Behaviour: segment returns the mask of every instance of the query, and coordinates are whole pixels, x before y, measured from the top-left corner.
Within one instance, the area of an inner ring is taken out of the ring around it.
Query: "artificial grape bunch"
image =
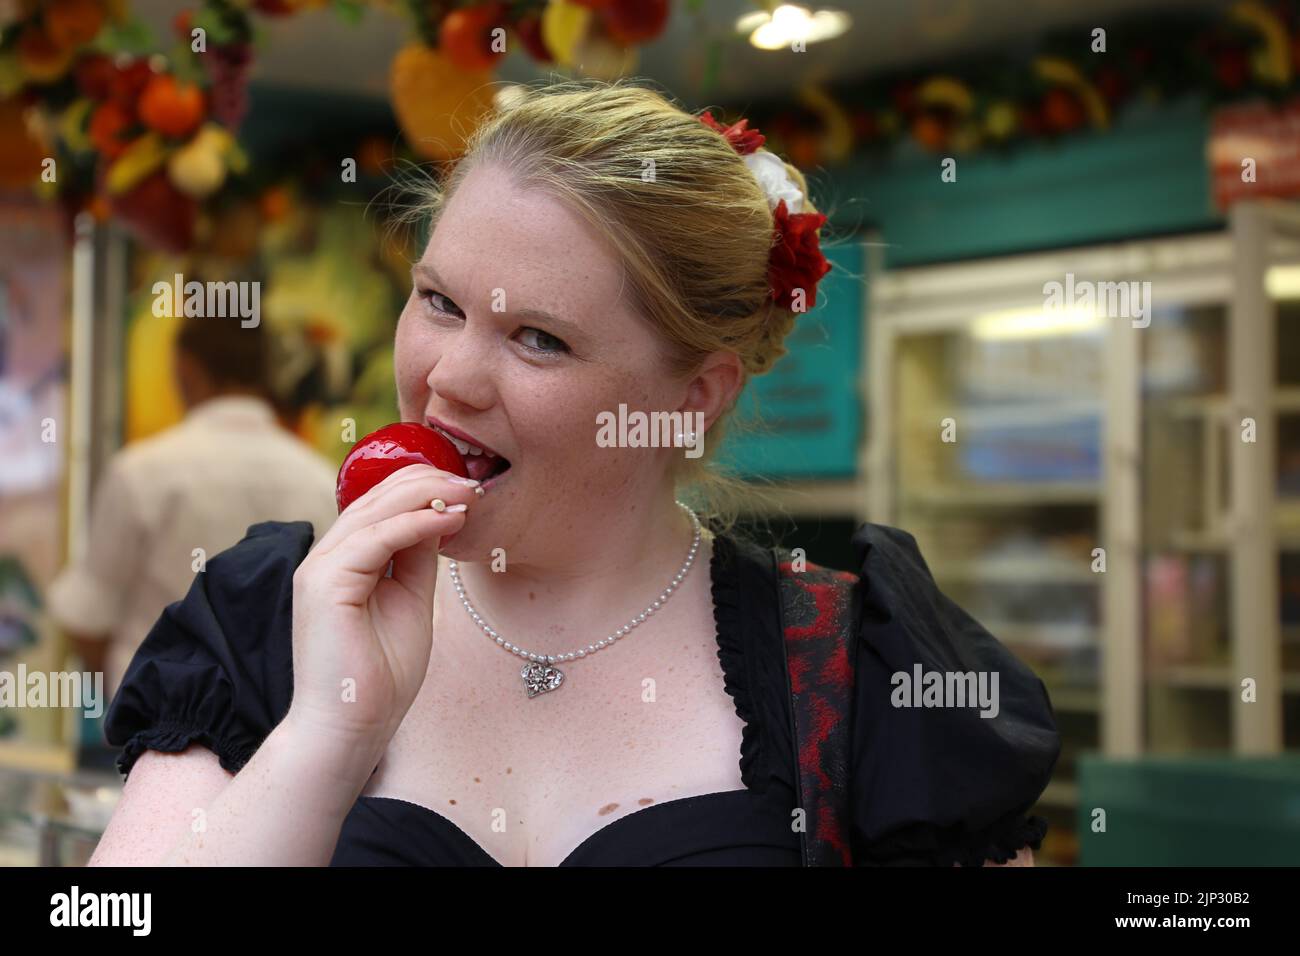
[[[211,114],[218,121],[233,131],[237,130],[245,117],[249,108],[248,83],[252,62],[252,51],[249,43],[237,43],[214,48],[203,60],[207,69],[210,81],[209,97]]]

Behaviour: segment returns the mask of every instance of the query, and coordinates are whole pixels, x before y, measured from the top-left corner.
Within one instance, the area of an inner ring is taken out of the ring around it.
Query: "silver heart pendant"
[[[523,667],[521,674],[525,684],[529,699],[543,693],[552,691],[558,688],[564,679],[564,674],[554,667],[540,662],[530,662]]]

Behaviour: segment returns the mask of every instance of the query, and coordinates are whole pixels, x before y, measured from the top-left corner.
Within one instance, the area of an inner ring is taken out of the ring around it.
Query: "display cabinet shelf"
[[[910,487],[901,491],[907,506],[956,508],[974,507],[1026,508],[1041,505],[1096,505],[1102,489],[1093,483],[1059,482],[1033,483],[1000,483]]]
[[[1284,563],[1300,546],[1300,302],[1279,298],[1272,269],[1300,273],[1299,245],[1275,240],[1300,228],[1300,217],[1242,204],[1223,232],[896,270],[875,277],[870,312],[870,427],[864,465],[872,519],[915,532],[939,586],[1040,675],[1049,690],[1062,734],[1062,759],[1039,805],[1067,829],[1075,822],[1059,813],[1077,804],[1077,758],[1093,750],[1114,758],[1166,752],[1263,752],[1300,744],[1295,695],[1300,692],[1300,562]],[[1045,305],[1044,286],[1068,273],[1085,280],[1151,282],[1151,322],[1139,328],[1127,318],[1102,316],[1096,323],[1055,324]],[[1231,706],[1238,673],[1275,674],[1252,709]],[[1239,416],[1255,418],[1259,444],[1242,442]],[[1052,844],[1070,856],[1071,835]],[[1104,571],[1093,563],[1096,548],[1105,550]],[[1266,572],[1280,566],[1284,587]]]
[[[1056,582],[1096,583],[1095,572],[1091,571],[1087,562],[1060,559],[1018,558],[1003,558],[994,557],[962,561],[930,562],[931,571],[937,579],[952,581],[984,583]]]

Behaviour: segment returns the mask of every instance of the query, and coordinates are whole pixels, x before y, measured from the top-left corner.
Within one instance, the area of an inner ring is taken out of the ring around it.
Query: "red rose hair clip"
[[[700,117],[701,122],[723,135],[755,175],[767,196],[774,215],[774,234],[776,239],[770,255],[769,274],[773,300],[782,308],[793,309],[795,290],[804,289],[806,294],[805,307],[810,310],[816,303],[816,284],[832,267],[820,250],[817,230],[828,220],[824,214],[802,212],[804,197],[797,183],[790,177],[783,161],[762,147],[766,137],[757,130],[749,128],[747,118],[729,126],[718,123],[709,111]]]

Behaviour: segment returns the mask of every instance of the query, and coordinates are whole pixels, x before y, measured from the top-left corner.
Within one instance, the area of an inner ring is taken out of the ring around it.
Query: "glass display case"
[[[1290,204],[1272,203],[1233,210],[1232,291],[1226,298],[1172,306],[1143,341],[1143,531],[1147,749],[1153,752],[1184,753],[1220,750],[1263,754],[1300,745],[1300,438],[1300,216]]]
[[[1036,671],[1049,688],[1062,736],[1062,758],[1037,810],[1053,823],[1042,862],[1076,861],[1077,758],[1088,751],[1123,758],[1149,753],[1270,753],[1300,744],[1300,628],[1300,524],[1300,325],[1300,224],[1291,204],[1235,208],[1227,231],[886,272],[875,282],[871,308],[870,437],[865,459],[869,518],[913,532],[940,587]]]
[[[1143,527],[1145,708],[1148,749],[1157,753],[1231,749],[1231,722],[1228,706],[1227,680],[1231,657],[1229,606],[1229,562],[1222,538],[1227,487],[1225,394],[1227,387],[1227,308],[1224,302],[1165,308],[1142,344],[1142,509]]]
[[[1103,454],[1109,337],[1106,325],[1069,308],[1050,313],[1044,310],[1044,284],[1065,279],[1065,261],[1048,257],[1033,263],[985,263],[908,271],[884,277],[874,306],[873,349],[876,353],[870,484],[873,520],[901,527],[914,535],[940,588],[1034,669],[1048,686],[1064,742],[1057,773],[1037,810],[1055,823],[1042,862],[1072,862],[1074,851],[1069,839],[1074,802],[1074,765],[1079,753],[1100,746],[1102,574],[1094,551],[1103,540]]]
[[[0,769],[0,866],[83,866],[90,858],[121,795],[122,779],[115,773],[72,772],[68,773],[21,770],[8,767]]]

